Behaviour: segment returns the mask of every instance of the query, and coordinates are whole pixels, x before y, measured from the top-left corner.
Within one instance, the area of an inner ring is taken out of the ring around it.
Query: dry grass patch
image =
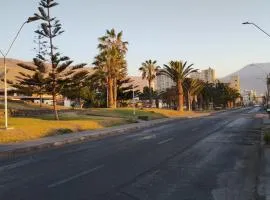
[[[150,109],[145,109],[145,111],[154,112],[154,113],[162,115],[166,117],[174,117],[187,116],[191,116],[196,114],[195,112],[191,111],[186,111],[180,112],[176,110],[165,109],[149,108]]]
[[[54,135],[62,134],[79,131],[87,130],[91,130],[103,128],[109,126],[117,125],[127,123],[124,119],[115,119],[111,118],[109,119],[85,120],[63,120],[59,121],[49,120],[36,119],[32,118],[9,118],[9,127],[13,127],[13,129],[7,130],[0,130],[0,143],[6,143],[26,141]],[[3,118],[0,121],[1,124],[4,124]]]

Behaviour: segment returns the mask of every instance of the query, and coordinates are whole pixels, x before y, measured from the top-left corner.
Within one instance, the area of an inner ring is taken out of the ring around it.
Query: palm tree
[[[152,106],[152,83],[156,77],[157,73],[158,72],[160,67],[158,65],[157,67],[157,62],[156,60],[152,61],[150,58],[150,60],[146,60],[146,61],[142,63],[142,65],[139,69],[142,73],[142,79],[146,79],[148,82],[149,92],[150,90],[149,94],[150,106]]]
[[[94,68],[105,72],[107,82],[109,107],[116,107],[117,95],[117,80],[127,77],[127,63],[125,57],[126,51],[127,53],[127,48],[128,42],[122,41],[122,37],[123,33],[122,32],[116,33],[114,29],[110,29],[112,30],[107,30],[105,35],[99,38],[99,43],[98,47],[100,51],[99,55],[95,57],[95,61],[93,64],[97,66]]]
[[[175,83],[177,87],[178,101],[178,109],[179,111],[183,111],[183,94],[184,96],[183,87],[183,83],[184,81],[187,77],[189,75],[192,73],[197,72],[197,69],[192,68],[193,64],[187,65],[187,62],[177,61],[171,61],[170,60],[169,65],[164,65],[164,68],[160,73],[165,75],[171,78]]]
[[[192,107],[192,103],[195,97],[196,96],[201,92],[204,86],[203,82],[201,80],[189,78],[186,78],[183,83],[184,89],[187,93],[187,97],[188,109],[190,111],[192,110],[191,105]]]
[[[201,111],[204,108],[208,109],[210,101],[212,103],[214,103],[215,93],[216,93],[215,90],[215,85],[214,83],[204,82],[203,83],[203,87],[201,92],[200,93],[199,97],[200,101],[199,102],[199,107]]]

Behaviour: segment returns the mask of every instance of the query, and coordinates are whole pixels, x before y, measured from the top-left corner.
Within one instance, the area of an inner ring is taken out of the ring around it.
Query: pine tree
[[[41,0],[38,9],[38,13],[34,13],[34,17],[41,20],[41,30],[37,30],[35,31],[37,34],[42,36],[48,40],[49,59],[41,55],[38,59],[42,62],[49,60],[50,64],[48,75],[46,79],[47,83],[46,91],[53,96],[53,105],[55,116],[56,121],[59,119],[57,110],[56,101],[57,95],[59,95],[63,86],[66,82],[68,78],[74,74],[76,70],[85,66],[85,64],[76,65],[71,67],[72,62],[69,57],[65,56],[61,56],[59,52],[56,52],[57,50],[56,46],[54,45],[53,40],[64,32],[61,25],[59,19],[58,21],[56,17],[52,17],[51,12],[52,8],[59,4],[53,0]]]
[[[16,82],[16,83],[11,82],[11,85],[16,88],[17,88],[19,92],[30,95],[36,94],[39,95],[40,101],[40,108],[42,104],[42,95],[46,93],[46,89],[47,79],[46,80],[48,67],[39,59],[34,57],[33,61],[34,65],[30,65],[23,63],[16,64],[19,66],[29,71],[29,73],[27,73],[19,72],[20,76],[16,76],[17,81]]]

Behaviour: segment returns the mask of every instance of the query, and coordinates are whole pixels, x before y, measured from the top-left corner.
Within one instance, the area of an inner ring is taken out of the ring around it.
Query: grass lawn
[[[101,108],[92,108],[94,109],[89,109],[85,111],[85,114],[91,116],[104,116],[111,117],[128,118],[133,118],[134,116],[133,109],[131,108],[119,108],[115,109]],[[136,109],[135,112],[135,116],[148,116],[150,120],[163,118],[166,117],[166,116],[161,113],[156,112],[153,110],[143,109]]]
[[[114,118],[93,118],[86,120],[87,119],[65,120],[56,121],[52,120],[47,120],[31,118],[9,118],[9,127],[14,128],[9,130],[3,130],[5,129],[0,130],[0,143],[9,143],[14,142],[25,141],[53,135],[61,134],[79,131],[87,130],[91,130],[118,125],[129,123],[129,121],[124,119]],[[4,125],[4,120],[0,118],[0,123]]]

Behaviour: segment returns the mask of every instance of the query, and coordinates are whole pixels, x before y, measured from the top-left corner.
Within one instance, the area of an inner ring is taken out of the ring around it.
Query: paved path
[[[81,144],[67,146],[57,149],[53,149],[8,160],[1,160],[0,169],[0,199],[10,200],[53,199],[128,200],[162,200],[166,199],[179,200],[243,200],[256,199],[256,179],[258,175],[260,132],[261,119],[252,117],[257,113],[250,108],[216,114],[211,116],[194,119],[178,120],[165,124],[132,132],[128,134],[111,137],[96,141],[92,141]]]

